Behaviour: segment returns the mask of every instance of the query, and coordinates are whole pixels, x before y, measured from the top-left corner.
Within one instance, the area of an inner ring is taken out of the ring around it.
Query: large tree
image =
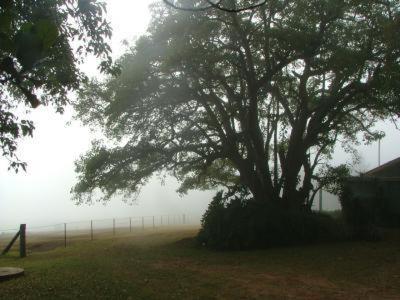
[[[361,132],[366,140],[378,138],[380,133],[373,131],[373,125],[379,120],[398,117],[400,84],[400,41],[397,36],[400,31],[400,5],[398,1],[350,0],[272,0],[255,9],[234,13],[225,12],[217,9],[197,12],[187,12],[163,6],[154,6],[152,22],[148,30],[119,61],[123,67],[121,76],[100,83],[92,82],[82,93],[77,108],[78,114],[86,123],[102,128],[108,140],[94,143],[92,149],[77,162],[79,181],[73,190],[78,201],[90,201],[101,190],[104,201],[119,192],[129,195],[138,191],[154,173],[165,171],[174,175],[182,182],[181,191],[193,188],[210,188],[222,185],[230,187],[237,185],[245,186],[257,201],[267,201],[286,208],[300,209],[305,206],[310,207],[312,196],[321,185],[330,184],[344,169],[335,169],[325,164],[338,140],[347,148],[358,142]]]
[[[105,3],[94,0],[37,0],[33,1],[23,0],[19,1],[3,0],[0,3],[0,145],[3,156],[9,160],[10,167],[16,170],[20,167],[25,168],[25,163],[19,160],[15,153],[19,136],[32,135],[34,124],[29,120],[21,120],[16,112],[26,105],[35,109],[39,104],[53,104],[58,112],[62,112],[68,101],[68,92],[78,89],[85,76],[79,71],[78,65],[88,53],[99,57],[101,71],[114,71],[112,65],[110,54],[111,50],[106,40],[111,36],[111,29],[104,17]]]

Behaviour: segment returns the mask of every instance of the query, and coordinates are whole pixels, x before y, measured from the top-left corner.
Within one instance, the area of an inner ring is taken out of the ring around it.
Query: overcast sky
[[[70,109],[63,115],[56,114],[52,108],[41,106],[30,114],[30,118],[34,121],[36,128],[33,139],[26,139],[19,143],[18,156],[28,163],[27,173],[22,172],[15,174],[11,171],[7,171],[7,164],[5,160],[0,160],[0,230],[16,227],[19,223],[26,223],[33,226],[84,220],[148,215],[182,214],[184,213],[198,217],[206,208],[212,193],[193,192],[181,198],[175,192],[178,186],[175,180],[169,178],[163,186],[156,180],[152,181],[143,190],[136,202],[128,204],[116,199],[105,206],[99,203],[91,206],[85,205],[76,206],[71,199],[70,190],[76,181],[76,176],[74,172],[74,161],[89,148],[91,137],[89,130],[83,127],[77,122],[67,125],[71,119],[72,113]],[[135,1],[129,0],[109,0],[107,14],[113,28],[112,48],[115,58],[124,52],[123,40],[132,41],[145,31],[150,18],[148,6],[152,1],[148,0]],[[97,75],[96,62],[94,58],[89,58],[83,68],[88,74]]]
[[[84,220],[148,215],[175,214],[186,214],[197,216],[204,212],[213,194],[212,192],[193,192],[181,198],[175,191],[178,185],[175,180],[169,178],[163,186],[156,180],[152,181],[145,187],[137,200],[134,204],[127,204],[116,198],[105,206],[98,203],[92,206],[84,205],[76,206],[71,199],[70,190],[76,181],[74,170],[74,161],[89,148],[91,135],[88,129],[82,127],[78,122],[74,122],[70,125],[65,124],[71,120],[72,111],[68,110],[63,116],[56,114],[52,108],[41,106],[31,113],[30,117],[34,120],[36,128],[33,139],[26,139],[20,142],[18,154],[20,158],[28,163],[27,173],[15,174],[7,169],[7,164],[4,160],[0,160],[0,230],[17,227],[21,223],[26,223],[30,226],[34,226]],[[112,24],[114,31],[112,46],[115,57],[123,53],[122,39],[131,41],[145,31],[150,18],[148,8],[150,0],[133,1],[129,0],[109,0],[108,5],[108,18]],[[388,124],[380,124],[379,128],[386,131],[387,135],[381,143],[381,159],[382,163],[400,156],[400,132]],[[362,161],[359,167],[360,171],[365,171],[378,165],[378,148],[376,143],[368,147],[360,147]],[[95,59],[89,59],[84,70],[96,76]],[[335,162],[344,162],[349,158],[339,147],[335,157]],[[328,197],[324,207],[331,209],[337,208],[337,202],[328,203]]]

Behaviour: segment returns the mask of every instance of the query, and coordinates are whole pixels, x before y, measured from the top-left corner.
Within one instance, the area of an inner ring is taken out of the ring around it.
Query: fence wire
[[[140,232],[146,230],[151,230],[176,226],[195,225],[199,225],[198,218],[184,214],[178,215],[169,215],[147,216],[118,218],[89,220],[63,223],[41,226],[26,226],[26,235],[28,252],[47,250],[56,247],[62,246],[67,247],[69,244],[83,240],[93,240],[97,239],[108,238]],[[18,233],[19,229],[8,229],[4,230],[0,229],[0,253],[7,246],[14,236]],[[13,246],[12,250],[19,246],[18,240]]]

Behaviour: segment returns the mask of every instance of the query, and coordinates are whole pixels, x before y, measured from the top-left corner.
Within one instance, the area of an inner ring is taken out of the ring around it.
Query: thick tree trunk
[[[250,166],[243,163],[240,167],[238,167],[240,175],[240,179],[241,183],[248,187],[253,196],[255,200],[259,202],[272,201],[273,199],[273,192],[270,187],[266,178],[261,177],[258,173],[254,170]]]
[[[300,189],[298,190],[300,172],[305,158],[306,160],[307,147],[304,139],[306,130],[309,113],[306,104],[305,106],[300,107],[297,113],[297,117],[290,136],[289,143],[282,172],[284,185],[283,190],[283,201],[288,208],[293,209],[302,209],[304,205],[307,191]],[[303,94],[303,103],[307,103],[306,97],[305,87],[300,88],[300,94]]]
[[[286,165],[283,179],[284,183],[283,190],[283,195],[282,197],[285,204],[288,208],[299,209],[303,208],[306,199],[309,191],[308,189],[309,187],[308,185],[300,187],[299,183],[299,179],[300,173],[306,154],[307,149],[300,142],[294,147],[288,151],[286,158]]]

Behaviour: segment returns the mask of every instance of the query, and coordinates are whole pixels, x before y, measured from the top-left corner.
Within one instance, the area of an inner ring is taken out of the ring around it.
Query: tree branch
[[[211,1],[213,0],[204,0],[207,4],[203,6],[199,7],[185,7],[174,4],[171,0],[163,0],[164,3],[169,6],[173,7],[173,8],[185,11],[205,11],[212,8],[231,13],[236,13],[248,10],[251,10],[264,5],[265,3],[266,5],[267,0],[260,0],[254,4],[238,8],[229,8],[225,7],[221,4],[221,0]]]

